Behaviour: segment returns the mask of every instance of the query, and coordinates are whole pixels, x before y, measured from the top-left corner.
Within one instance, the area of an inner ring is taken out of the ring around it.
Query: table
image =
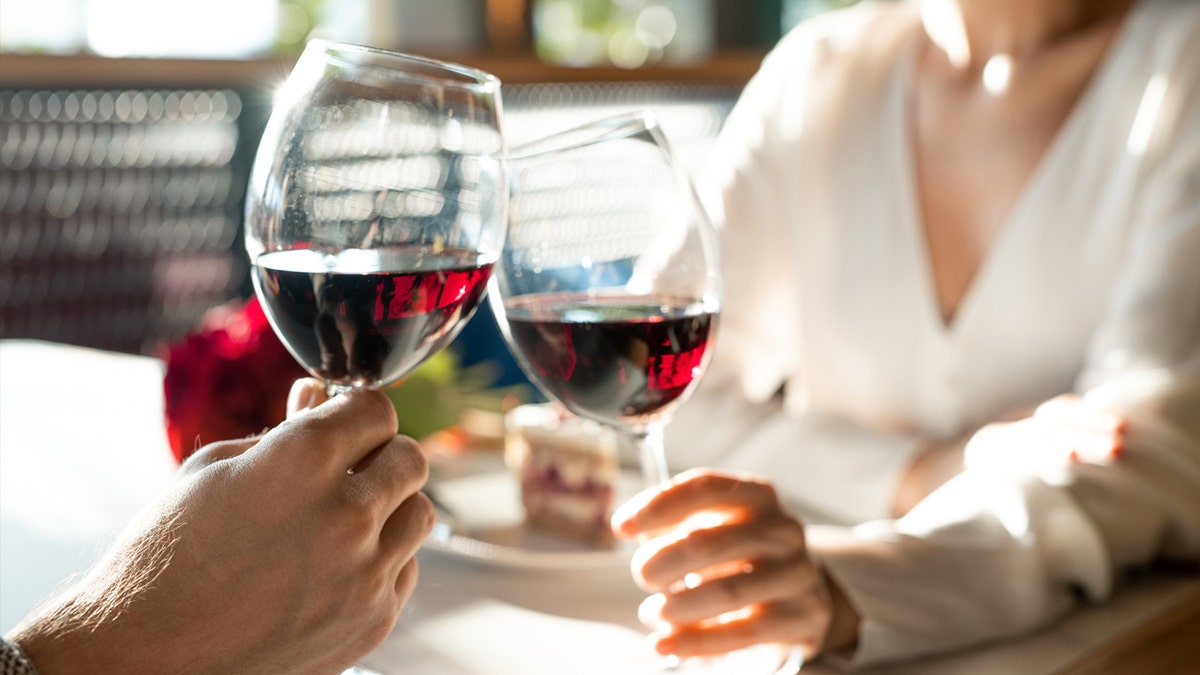
[[[70,576],[82,571],[139,507],[170,481],[175,469],[162,426],[161,363],[152,358],[115,354],[39,342],[0,341],[0,631],[7,631],[43,597]],[[634,612],[642,596],[622,566],[587,570],[523,569],[423,549],[420,584],[392,634],[364,663],[382,672],[447,675],[506,674],[539,675],[632,673],[649,658]],[[1200,577],[1168,574],[1151,577],[1100,607],[1085,608],[1065,621],[1024,639],[871,671],[890,675],[941,674],[1160,673],[1183,672],[1200,660]],[[828,674],[836,672],[830,664],[818,663],[803,668],[804,673]]]

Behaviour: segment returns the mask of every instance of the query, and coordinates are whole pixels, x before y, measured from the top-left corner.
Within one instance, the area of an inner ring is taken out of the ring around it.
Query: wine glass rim
[[[478,88],[484,91],[498,90],[501,84],[497,76],[480,69],[452,62],[386,49],[353,43],[322,39],[314,39],[309,42],[306,50],[318,50],[327,57],[346,65],[369,68],[379,71],[387,71],[393,78],[431,80],[445,85],[467,88]],[[348,55],[370,56],[419,67],[417,71],[407,71],[380,63],[350,61]]]
[[[644,132],[650,133],[660,145],[666,146],[665,139],[661,135],[657,114],[653,110],[645,109],[626,112],[602,118],[559,131],[538,139],[522,143],[509,148],[507,159],[512,160],[521,160],[551,153],[568,151]]]

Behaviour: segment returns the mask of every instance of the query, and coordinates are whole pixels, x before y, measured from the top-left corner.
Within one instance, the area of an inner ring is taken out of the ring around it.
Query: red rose
[[[281,422],[285,417],[287,396],[294,380],[307,375],[281,343],[270,326],[256,297],[245,301],[234,301],[207,312],[194,332],[167,348],[164,383],[165,413],[168,438],[175,458],[182,461],[204,444],[254,435]]]

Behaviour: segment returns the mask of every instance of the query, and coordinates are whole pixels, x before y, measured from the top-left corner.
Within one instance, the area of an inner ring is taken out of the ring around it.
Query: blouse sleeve
[[[1159,128],[1158,148],[1140,187],[1137,235],[1121,268],[1105,321],[1095,333],[1087,365],[1079,377],[1078,390],[1087,400],[1124,412],[1129,422],[1124,454],[1110,465],[1086,464],[1052,470],[1018,466],[1002,472],[968,462],[966,470],[899,520],[868,523],[849,530],[813,531],[811,547],[860,612],[862,619],[854,663],[864,665],[932,653],[1026,633],[1071,609],[1079,600],[1102,601],[1114,591],[1123,571],[1159,559],[1200,560],[1200,124],[1186,113],[1200,105],[1195,65],[1190,76],[1167,83],[1161,114],[1177,123]],[[1200,63],[1195,44],[1182,63]]]
[[[828,138],[806,136],[804,127],[814,105],[829,102],[831,83],[847,79],[828,77],[831,23],[814,20],[786,35],[744,90],[720,134],[698,186],[720,235],[724,293],[716,351],[707,376],[693,400],[679,409],[666,432],[668,460],[677,467],[705,465],[755,472],[773,479],[793,508],[810,522],[855,523],[888,515],[896,482],[918,446],[918,438],[869,428],[832,415],[807,414],[799,417],[782,414],[776,394],[804,367],[799,358],[801,306],[795,250],[796,206],[795,157],[820,154]],[[872,13],[839,17],[837,28],[854,34],[844,26],[873,18]],[[835,449],[847,462],[820,461]],[[821,72],[820,88],[809,86]],[[808,95],[815,88],[821,91],[820,98]]]

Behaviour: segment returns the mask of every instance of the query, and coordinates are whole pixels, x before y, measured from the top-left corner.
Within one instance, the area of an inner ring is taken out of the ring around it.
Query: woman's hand
[[[1037,407],[1015,410],[964,437],[940,443],[931,443],[918,452],[900,479],[893,496],[892,517],[901,517],[931,493],[966,468],[979,469],[1001,473],[1035,473],[1047,470],[1060,470],[1079,463],[1109,464],[1123,453],[1127,420],[1119,414],[1099,408],[1072,394],[1064,394],[1048,400]]]
[[[319,381],[301,379],[292,390],[290,419],[262,437],[207,445],[188,460],[168,492],[142,512],[116,544],[81,581],[32,614],[12,634],[44,675],[79,672],[165,673],[225,673],[248,672],[335,673],[349,666],[388,636],[418,577],[414,554],[434,523],[432,506],[419,491],[427,476],[426,460],[413,440],[396,436],[396,416],[388,399],[379,392],[355,391],[326,402]]]
[[[966,442],[963,460],[965,467],[1004,471],[1034,471],[1063,468],[1078,463],[1109,464],[1123,453],[1127,421],[1123,416],[1094,406],[1078,396],[1067,394],[1046,401],[1027,415],[1014,414],[1008,418],[984,426]]]
[[[612,520],[617,536],[644,539],[633,560],[632,569],[637,584],[653,594],[643,603],[638,616],[651,629],[656,651],[682,657],[715,655],[757,644],[776,643],[801,646],[810,656],[824,650],[848,645],[855,640],[858,618],[838,588],[834,588],[807,551],[803,525],[784,511],[772,486],[764,480],[707,470],[686,472],[664,486],[651,488],[621,507]]]

